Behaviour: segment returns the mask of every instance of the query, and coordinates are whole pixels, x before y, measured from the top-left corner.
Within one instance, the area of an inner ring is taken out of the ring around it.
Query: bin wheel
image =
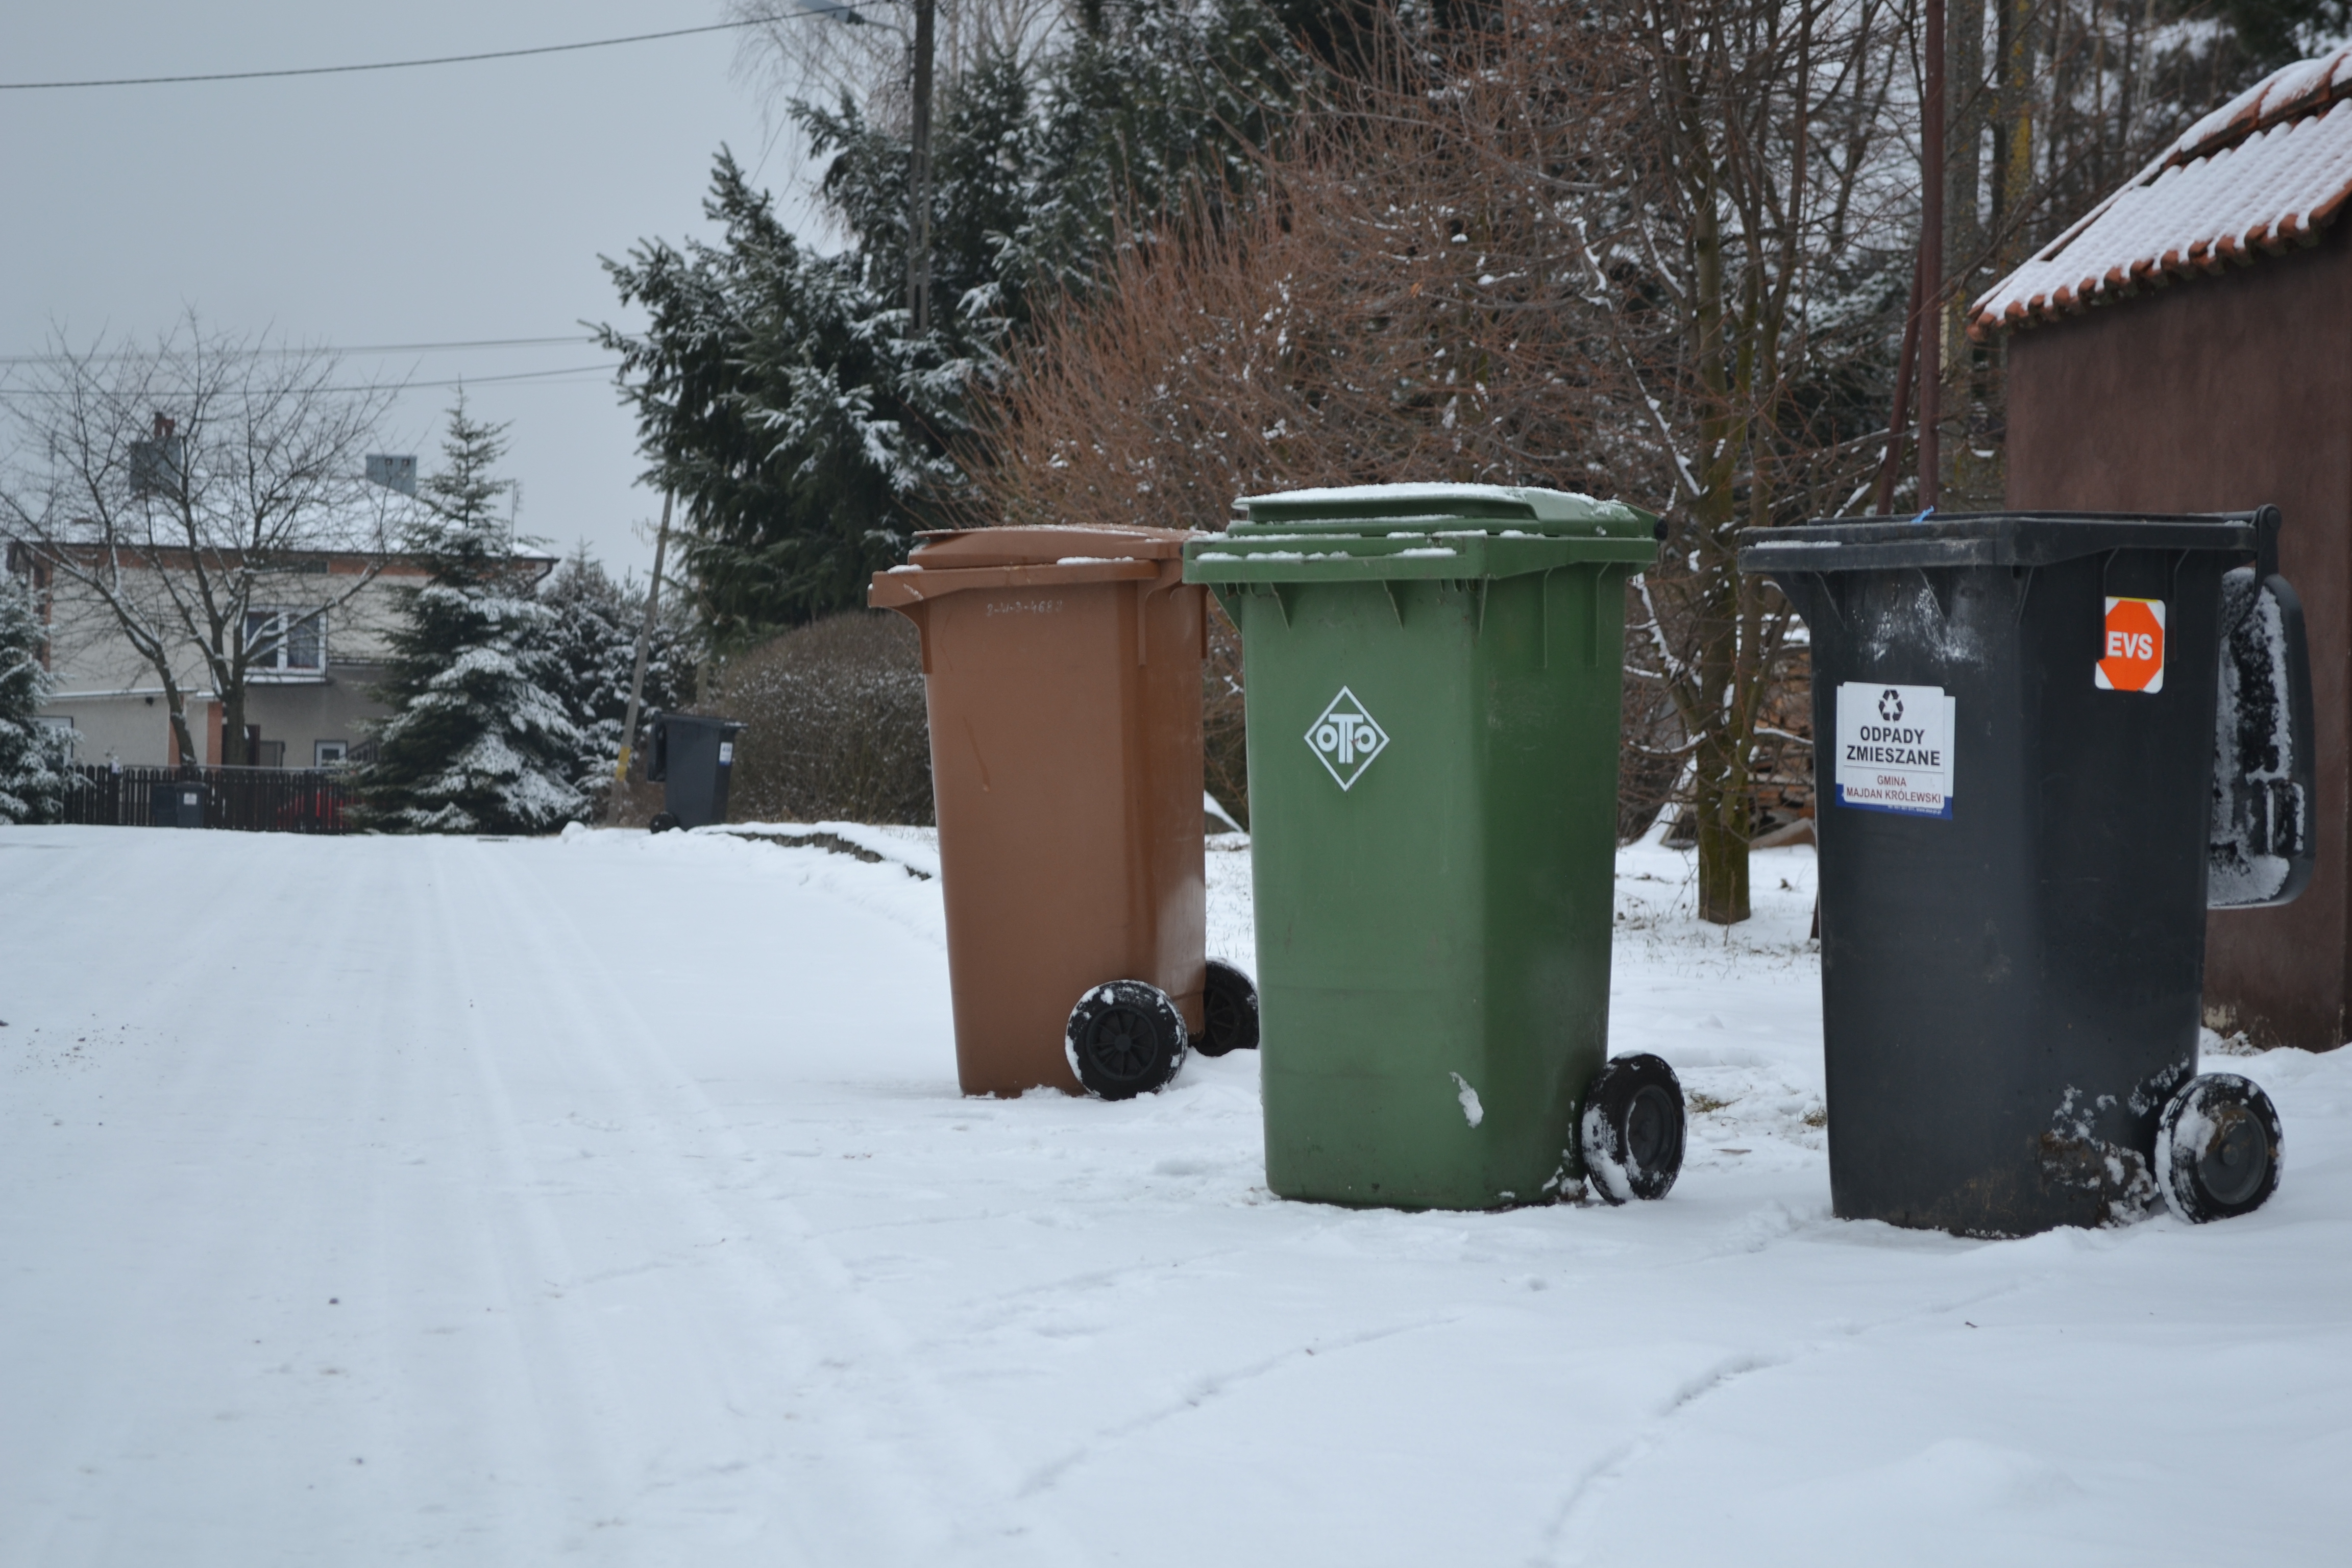
[[[656,814],[650,819],[649,831],[655,834],[678,829],[681,826],[677,817],[674,814],[666,811]]]
[[[1187,1033],[1181,1013],[1166,993],[1146,982],[1121,979],[1092,989],[1074,1007],[1066,1032],[1066,1058],[1087,1091],[1104,1100],[1123,1100],[1160,1089],[1174,1077],[1188,1049]]]
[[[1652,1200],[1664,1198],[1675,1184],[1684,1155],[1685,1129],[1685,1099],[1673,1069],[1662,1058],[1647,1053],[1619,1057],[1609,1060],[1590,1085],[1580,1123],[1580,1146],[1587,1172],[1601,1197],[1614,1206],[1636,1198]]]
[[[2168,1207],[2185,1222],[2202,1223],[2243,1215],[2260,1207],[2276,1189],[2280,1177],[2284,1130],[2273,1103],[2260,1087],[2237,1074],[2212,1074],[2194,1078],[2173,1096],[2159,1119],[2155,1163]]]
[[[1192,1043],[1205,1057],[1221,1057],[1234,1050],[1255,1050],[1259,1044],[1258,998],[1252,980],[1234,966],[1212,958],[1207,963],[1203,999],[1204,1027],[1202,1037]]]

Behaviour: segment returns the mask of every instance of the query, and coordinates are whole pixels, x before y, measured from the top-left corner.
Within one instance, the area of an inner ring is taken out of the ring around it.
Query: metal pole
[[[912,97],[908,279],[909,310],[915,333],[926,332],[929,325],[930,245],[930,154],[935,0],[916,0]]]
[[[1923,312],[1918,408],[1918,502],[1923,510],[1936,506],[1938,500],[1941,354],[1944,321],[1942,268],[1945,166],[1945,7],[1942,0],[1926,0],[1922,125],[1921,308]]]
[[[631,688],[613,784],[608,795],[605,819],[609,826],[617,815],[631,764],[652,635],[657,619],[661,584],[675,491],[666,489],[645,618],[637,637]]]

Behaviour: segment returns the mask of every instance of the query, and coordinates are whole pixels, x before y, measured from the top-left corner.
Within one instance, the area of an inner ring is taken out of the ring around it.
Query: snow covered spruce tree
[[[387,677],[377,691],[394,711],[378,731],[378,757],[359,778],[367,825],[394,830],[456,833],[544,831],[582,816],[588,802],[574,780],[583,737],[560,698],[561,670],[549,645],[555,612],[534,597],[530,571],[515,558],[508,525],[494,514],[495,501],[509,487],[490,474],[504,447],[504,427],[470,418],[460,396],[442,447],[447,467],[420,487],[429,512],[407,543],[428,569],[426,584],[406,592],[390,642]]]
[[[604,329],[637,416],[651,483],[674,489],[684,510],[683,569],[714,643],[724,651],[863,602],[868,573],[898,560],[961,483],[949,449],[969,435],[968,406],[1027,321],[1031,300],[1080,291],[1129,219],[1139,227],[1173,205],[1250,182],[1258,149],[1286,117],[1307,68],[1279,13],[1264,0],[1130,0],[975,40],[944,55],[929,163],[929,321],[919,327],[910,306],[910,146],[903,84],[888,73],[823,103],[795,98],[786,110],[824,166],[819,196],[848,243],[828,255],[794,234],[730,153],[720,153],[705,213],[724,231],[717,243],[646,241],[607,267],[621,299],[648,318],[643,331]],[[796,26],[773,35],[783,47],[814,35]]]
[[[625,725],[637,637],[645,616],[646,589],[633,579],[617,583],[583,547],[560,565],[540,598],[553,614],[542,637],[559,697],[581,737],[571,777],[585,796],[595,802],[608,787]],[[697,638],[691,606],[676,595],[666,595],[647,652],[643,712],[676,710],[693,699]]]
[[[68,782],[64,738],[38,723],[34,715],[48,696],[52,679],[40,660],[45,631],[28,584],[17,578],[0,578],[0,821],[24,823],[58,821]]]

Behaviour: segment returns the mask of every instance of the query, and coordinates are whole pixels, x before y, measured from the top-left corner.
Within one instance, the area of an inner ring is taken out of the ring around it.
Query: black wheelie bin
[[[1999,513],[1831,521],[1742,534],[1742,569],[1769,574],[1806,621],[1811,643],[1829,1155],[1836,1214],[1985,1236],[2134,1219],[2161,1202],[2191,1221],[2224,1217],[2259,1207],[2278,1184],[2281,1128],[2267,1097],[2236,1075],[2197,1076],[2206,909],[2284,903],[2301,892],[2314,864],[2313,714],[2300,603],[2275,566],[2279,511],[2173,516]]]
[[[651,744],[646,777],[665,785],[664,808],[649,824],[654,832],[725,823],[736,736],[747,726],[740,721],[688,714],[656,714],[650,719]]]

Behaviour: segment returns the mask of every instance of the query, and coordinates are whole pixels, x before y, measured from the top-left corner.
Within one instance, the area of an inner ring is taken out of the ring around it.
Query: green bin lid
[[[1280,528],[1380,533],[1401,531],[1425,531],[1434,522],[1485,528],[1490,531],[1524,531],[1564,537],[1609,537],[1612,531],[1632,528],[1649,537],[1657,518],[1622,502],[1546,489],[1472,484],[1391,484],[1301,489],[1241,499],[1235,504],[1245,519],[1234,524],[1230,533],[1243,535]]]
[[[1407,578],[1463,579],[1507,576],[1583,563],[1647,563],[1655,557],[1658,519],[1622,502],[1538,488],[1463,484],[1397,484],[1305,489],[1240,499],[1235,507],[1244,515],[1223,534],[1193,540],[1184,547],[1188,580],[1213,583],[1281,582]]]

